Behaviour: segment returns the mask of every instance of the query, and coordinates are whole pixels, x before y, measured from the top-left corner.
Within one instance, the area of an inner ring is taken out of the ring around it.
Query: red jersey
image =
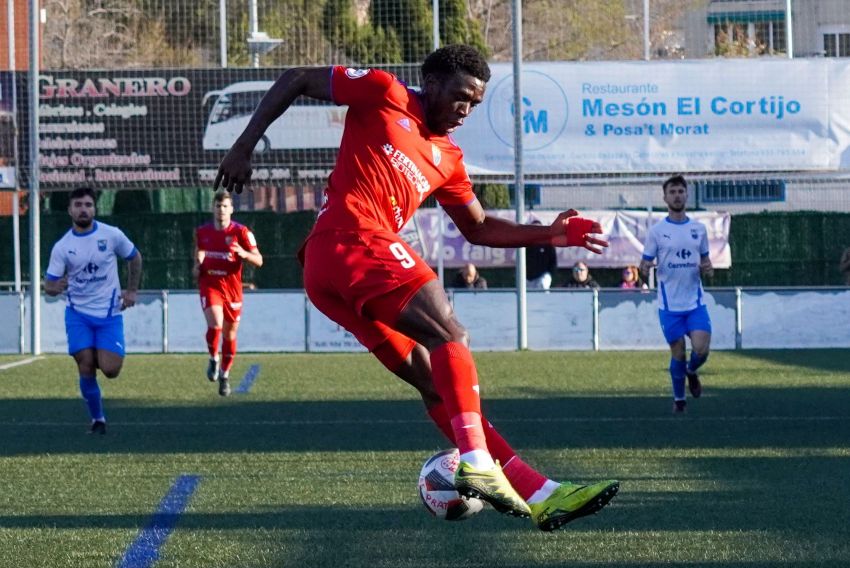
[[[242,299],[242,274],[243,260],[232,252],[232,245],[235,241],[244,249],[250,251],[258,250],[256,240],[252,232],[245,226],[232,221],[226,228],[220,230],[216,229],[214,223],[210,222],[201,226],[196,229],[196,238],[197,248],[204,253],[204,259],[200,267],[199,286],[202,290],[206,288],[214,288],[220,290],[230,299]]]
[[[341,105],[348,105],[343,136],[335,167],[329,179],[324,204],[312,233],[341,229],[400,231],[426,197],[433,193],[440,203],[446,205],[467,205],[476,199],[462,159],[462,152],[449,135],[435,135],[428,130],[418,95],[392,75],[380,70],[359,70],[338,66],[333,68],[331,84],[333,101]]]

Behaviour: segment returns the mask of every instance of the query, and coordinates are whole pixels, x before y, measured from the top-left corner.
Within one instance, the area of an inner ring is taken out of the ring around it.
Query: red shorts
[[[205,310],[209,307],[218,305],[223,307],[224,320],[231,323],[240,322],[242,306],[242,298],[237,298],[229,297],[221,291],[215,288],[205,287],[200,287],[200,297],[202,309]]]
[[[408,354],[415,343],[392,329],[401,311],[423,285],[437,277],[433,271],[397,234],[387,231],[326,231],[309,237],[303,248],[305,290],[311,302],[323,313],[351,333],[370,351],[392,338],[395,344],[405,343]]]

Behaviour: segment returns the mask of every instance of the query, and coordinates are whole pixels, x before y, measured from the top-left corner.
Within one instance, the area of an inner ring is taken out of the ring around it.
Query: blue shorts
[[[711,323],[707,309],[704,304],[692,310],[683,312],[673,312],[659,309],[659,318],[664,336],[669,345],[687,335],[690,336],[690,332],[697,330],[704,331],[711,334]]]
[[[83,349],[92,348],[99,350],[106,350],[117,354],[123,358],[125,354],[123,323],[123,316],[119,315],[103,318],[94,317],[83,314],[69,307],[66,307],[65,316],[65,323],[69,354],[73,355]]]

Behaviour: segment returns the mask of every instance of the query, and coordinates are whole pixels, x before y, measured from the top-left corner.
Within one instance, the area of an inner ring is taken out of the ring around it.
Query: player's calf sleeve
[[[694,372],[702,366],[706,361],[708,357],[708,353],[705,354],[705,356],[700,356],[696,351],[692,351],[690,356],[690,360],[688,364],[688,372]]]
[[[671,358],[669,368],[672,384],[674,399],[677,400],[685,400],[685,376],[687,367],[687,363],[683,360]]]
[[[222,343],[222,353],[221,368],[223,372],[228,372],[231,368],[233,364],[236,352],[237,345],[237,341],[235,338],[231,340],[225,337]]]
[[[87,404],[91,418],[94,420],[104,420],[104,415],[103,410],[101,392],[96,377],[87,377],[79,376],[79,386],[81,394]]]
[[[208,327],[206,334],[206,340],[210,356],[214,358],[218,356],[219,348],[219,344],[222,332],[222,328],[218,327]]]
[[[487,450],[486,441],[482,424],[478,386],[477,373],[471,353],[465,345],[455,342],[448,342],[433,350],[430,356],[434,386],[444,403],[449,417],[459,451],[463,454],[475,450]]]
[[[472,412],[481,415],[477,373],[471,353],[465,345],[455,342],[448,342],[433,350],[430,355],[433,379],[435,388],[445,404],[450,418],[465,412]]]
[[[500,462],[503,466],[507,475],[507,464],[516,462],[513,471],[521,475],[523,467],[532,469],[518,458],[515,451],[488,420],[483,420],[483,428],[487,447],[492,457]],[[441,431],[451,442],[455,443],[454,431],[444,404],[438,403],[427,409],[428,414]],[[540,485],[545,481],[546,477],[540,476]],[[540,487],[533,488],[532,492]],[[538,473],[532,470],[533,473]]]

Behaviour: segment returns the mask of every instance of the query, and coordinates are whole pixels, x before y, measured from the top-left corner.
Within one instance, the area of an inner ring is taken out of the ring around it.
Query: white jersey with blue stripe
[[[93,221],[91,230],[80,234],[71,229],[53,246],[46,275],[48,279],[57,280],[66,275],[68,280],[67,295],[68,305],[78,312],[94,317],[109,317],[120,313],[121,297],[117,261],[118,256],[130,261],[137,253],[135,246],[121,230],[116,227],[101,222]]]
[[[679,222],[671,220],[667,217],[650,228],[644,247],[643,259],[647,261],[657,260],[658,298],[660,309],[676,312],[690,311],[704,304],[703,289],[700,274],[700,261],[709,254],[706,226],[689,218]]]

